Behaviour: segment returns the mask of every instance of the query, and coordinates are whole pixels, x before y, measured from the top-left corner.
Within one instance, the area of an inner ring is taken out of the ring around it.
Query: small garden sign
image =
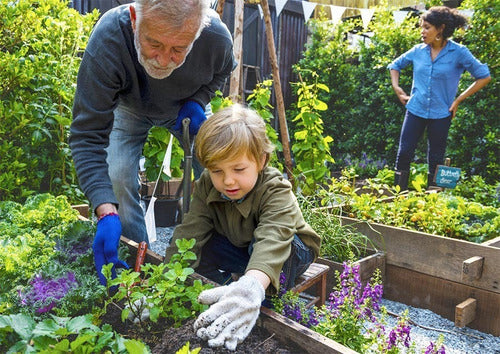
[[[455,188],[456,185],[460,177],[461,172],[460,168],[453,167],[442,165],[438,165],[436,168],[435,179],[436,177],[436,185],[440,187],[449,188]]]

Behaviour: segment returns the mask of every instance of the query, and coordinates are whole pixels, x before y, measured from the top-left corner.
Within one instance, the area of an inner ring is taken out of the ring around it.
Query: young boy
[[[200,294],[199,301],[212,306],[198,317],[194,325],[198,336],[208,341],[209,345],[215,347],[225,345],[227,349],[233,350],[247,337],[254,325],[266,291],[273,295],[279,288],[279,277],[282,270],[286,278],[286,287],[291,289],[297,277],[303,273],[319,254],[320,238],[305,221],[289,183],[276,168],[267,166],[273,147],[266,134],[265,121],[252,110],[237,104],[215,113],[201,127],[195,141],[195,152],[199,161],[205,169],[195,186],[189,211],[181,224],[176,227],[170,247],[166,251],[166,262],[176,252],[175,239],[196,238],[195,252],[199,258],[193,266],[198,273],[221,284],[227,284],[231,279],[231,273],[244,274],[236,281],[224,286],[204,291]]]

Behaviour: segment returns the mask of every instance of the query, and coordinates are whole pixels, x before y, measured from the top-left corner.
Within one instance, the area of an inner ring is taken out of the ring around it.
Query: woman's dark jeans
[[[427,127],[427,135],[428,145],[427,154],[428,170],[429,174],[434,175],[436,166],[443,163],[446,149],[446,143],[449,130],[451,123],[451,116],[441,119],[425,119],[414,115],[407,110],[402,128],[396,162],[396,170],[408,171],[410,167],[410,162],[413,160],[418,142],[424,133]]]
[[[215,233],[203,248],[200,263],[196,270],[200,274],[220,284],[228,284],[231,280],[231,273],[236,273],[243,274],[248,264],[253,248],[253,243],[248,247],[236,247],[225,237]],[[291,254],[284,264],[282,270],[286,278],[285,288],[289,290],[295,283],[296,278],[305,272],[314,259],[314,252],[305,245],[296,234],[292,242]]]

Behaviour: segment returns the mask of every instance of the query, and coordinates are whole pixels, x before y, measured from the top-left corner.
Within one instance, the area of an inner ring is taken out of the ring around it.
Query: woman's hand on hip
[[[398,98],[401,103],[401,104],[406,105],[408,101],[410,98],[411,97],[407,95],[402,88],[399,87],[394,89]]]

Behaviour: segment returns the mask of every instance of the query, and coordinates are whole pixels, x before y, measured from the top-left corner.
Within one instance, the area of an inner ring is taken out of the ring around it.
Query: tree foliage
[[[69,125],[71,121],[71,111],[80,57],[97,16],[97,11],[82,17],[76,10],[68,8],[68,2],[63,0],[50,0],[39,2],[24,0],[13,1],[0,0],[0,153],[2,157],[0,163],[0,200],[13,200],[22,201],[35,192],[46,191],[56,194],[65,194],[78,198],[76,186],[77,182],[67,142]]]

